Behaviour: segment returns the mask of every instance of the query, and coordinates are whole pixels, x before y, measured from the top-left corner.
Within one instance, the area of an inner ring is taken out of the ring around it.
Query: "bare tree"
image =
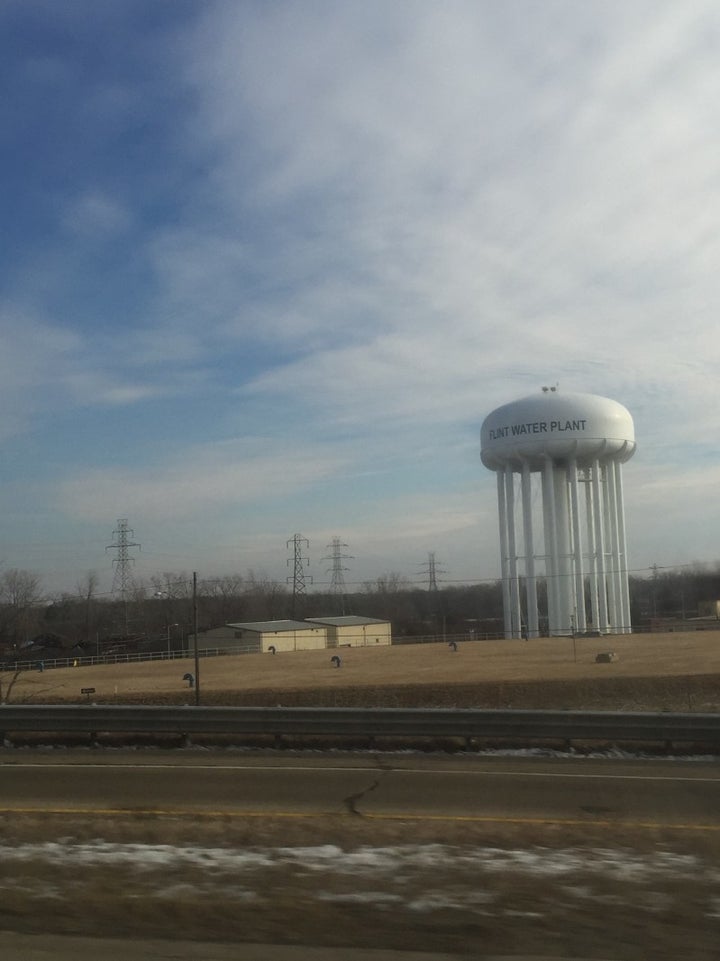
[[[39,607],[42,597],[39,575],[25,570],[9,569],[0,576],[0,638],[15,649],[29,638],[38,625],[39,617]]]
[[[245,607],[244,595],[246,590],[243,576],[236,574],[211,579],[202,585],[205,601],[207,620],[212,623],[217,625],[226,623],[231,620],[240,618]]]
[[[19,677],[22,672],[18,667],[14,671],[4,672],[0,671],[0,704],[5,704],[9,702],[11,693],[14,686]]]
[[[252,619],[262,620],[267,619],[272,620],[282,616],[286,616],[285,611],[290,596],[285,585],[264,575],[249,569],[245,581],[249,615]]]
[[[149,579],[152,589],[151,593],[156,597],[163,597],[171,599],[187,598],[191,596],[192,592],[192,576],[186,572],[164,572],[161,574],[154,575]]]
[[[82,598],[85,610],[85,637],[86,643],[89,647],[91,641],[92,619],[93,599],[97,591],[99,580],[97,573],[93,571],[88,571],[82,581],[78,581],[76,587],[78,595]]]
[[[405,577],[397,572],[386,572],[378,577],[375,581],[364,582],[363,588],[366,593],[394,594],[400,591],[409,590],[411,586],[410,581]]]

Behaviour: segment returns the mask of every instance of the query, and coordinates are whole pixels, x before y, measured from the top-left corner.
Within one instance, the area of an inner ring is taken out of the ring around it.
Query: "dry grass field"
[[[477,641],[460,643],[456,651],[444,643],[339,650],[341,667],[333,666],[330,650],[276,654],[253,654],[200,658],[201,700],[203,704],[313,706],[426,706],[709,711],[720,711],[720,632],[661,633],[594,638],[555,638],[530,641]],[[81,688],[95,687],[92,700],[98,703],[193,703],[195,695],[182,676],[195,668],[191,659],[94,666],[27,672],[17,677],[9,699],[14,703],[84,702]],[[596,654],[611,651],[617,656],[609,663],[596,663]]]

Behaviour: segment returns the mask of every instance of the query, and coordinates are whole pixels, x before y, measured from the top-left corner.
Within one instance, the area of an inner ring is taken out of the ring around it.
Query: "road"
[[[106,840],[144,837],[145,825],[159,844],[176,844],[181,837],[216,845],[237,827],[238,836],[261,844],[344,844],[401,844],[435,841],[462,844],[465,837],[512,838],[511,844],[572,844],[584,836],[602,839],[603,848],[616,836],[634,868],[654,852],[657,837],[674,839],[662,848],[682,857],[686,838],[689,852],[708,849],[708,862],[697,860],[698,880],[604,881],[599,869],[574,867],[570,889],[563,875],[490,874],[436,860],[423,869],[403,867],[396,885],[394,875],[352,879],[352,891],[367,902],[326,901],[306,889],[345,896],[345,881],[328,870],[267,869],[264,875],[232,874],[232,885],[197,867],[179,870],[174,882],[195,884],[198,900],[175,941],[141,940],[166,925],[165,875],[148,864],[138,875],[118,866],[118,906],[132,919],[142,893],[141,921],[150,927],[136,931],[104,894],[115,883],[96,866],[86,880],[71,867],[35,865],[37,878],[19,863],[7,870],[32,894],[38,881],[51,880],[56,899],[43,901],[45,911],[53,910],[55,929],[89,937],[53,935],[45,914],[40,927],[35,928],[36,908],[16,894],[5,918],[24,922],[19,932],[0,931],[0,944],[9,961],[77,961],[133,955],[141,961],[221,959],[238,956],[238,942],[247,961],[420,961],[445,961],[468,957],[520,957],[522,948],[536,949],[539,956],[633,958],[641,915],[644,939],[653,934],[652,955],[662,961],[679,956],[705,961],[707,944],[716,945],[715,921],[707,918],[717,893],[707,882],[720,826],[720,765],[712,762],[450,755],[316,754],[185,751],[95,751],[44,753],[0,750],[0,814],[14,831],[36,831],[44,813],[55,814],[39,832],[44,839],[86,822]],[[367,947],[302,947],[322,943],[327,924],[341,915],[348,946],[360,929]],[[298,925],[298,946],[246,945],[255,931],[268,939],[289,924]],[[418,915],[409,905],[416,899],[450,891],[453,907]],[[81,884],[99,884],[91,919],[73,910]],[[596,897],[615,896],[611,931],[598,925]],[[119,941],[102,941],[94,915],[105,910]],[[231,893],[239,883],[258,896],[246,905]],[[205,943],[204,936],[221,923],[225,943]],[[203,885],[214,885],[211,906],[202,900]],[[646,904],[663,904],[663,897],[671,907],[649,914]],[[387,910],[381,897],[394,895],[393,912]],[[248,828],[243,818],[267,819]],[[593,900],[583,901],[583,890],[593,890]],[[86,815],[111,815],[106,823]],[[475,902],[478,891],[491,900]],[[410,952],[398,951],[399,937]],[[278,916],[275,897],[284,905]],[[127,826],[141,824],[134,835]]]
[[[270,815],[295,816],[348,814],[380,819],[410,818],[534,822],[615,823],[720,829],[720,766],[711,762],[657,760],[621,761],[601,759],[519,758],[418,755],[259,755],[195,752],[106,752],[56,755],[24,754],[10,751],[0,754],[0,812],[70,812],[223,815],[227,816]]]
[[[130,955],[137,961],[237,961],[238,957],[245,961],[469,961],[469,955],[385,950],[370,950],[347,948],[313,948],[294,946],[262,945],[225,945],[205,942],[187,943],[157,940],[138,940],[129,945],[124,941],[114,941],[107,939],[4,935],[2,942],[4,961],[122,961]],[[525,955],[508,958],[486,955],[473,955],[473,961],[574,961],[566,957],[554,959],[548,956]]]

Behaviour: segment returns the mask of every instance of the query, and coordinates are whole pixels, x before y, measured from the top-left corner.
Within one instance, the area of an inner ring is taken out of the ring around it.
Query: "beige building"
[[[379,619],[351,615],[347,616],[313,618],[303,621],[283,620],[256,622],[231,623],[198,634],[198,650],[203,652],[222,653],[274,653],[344,647],[366,647],[392,644],[391,622]],[[192,648],[192,634],[187,641]]]
[[[322,625],[308,622],[292,620],[278,620],[261,622],[232,623],[225,626],[234,632],[234,639],[237,645],[236,650],[247,649],[259,652],[283,652],[301,650],[325,649],[327,645],[327,629]]]
[[[224,653],[259,653],[261,649],[260,635],[248,635],[244,637],[235,624],[227,624],[220,627],[198,633],[198,650],[203,652]],[[191,632],[188,636],[188,646],[192,650],[193,642],[193,636]]]
[[[698,616],[703,617],[720,618],[720,600],[710,600],[708,601],[700,601],[698,604]]]
[[[380,645],[388,645],[392,644],[391,629],[391,622],[379,619],[352,615],[347,616],[308,618],[308,622],[325,627],[327,631],[327,648],[346,647],[360,647]]]

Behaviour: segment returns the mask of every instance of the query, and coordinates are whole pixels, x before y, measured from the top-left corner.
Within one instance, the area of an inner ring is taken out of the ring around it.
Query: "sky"
[[[128,519],[136,579],[196,570],[201,578],[251,571],[283,582],[292,571],[292,537],[306,537],[307,576],[318,590],[330,581],[332,539],[340,538],[349,588],[392,571],[422,585],[434,553],[439,584],[473,583],[500,576],[495,478],[480,462],[480,425],[493,408],[551,385],[608,396],[626,405],[634,419],[638,451],[624,468],[629,566],[634,571],[720,560],[720,339],[717,335],[720,264],[720,8],[711,0],[609,0],[579,4],[574,0],[301,0],[0,0],[0,205],[5,238],[0,250],[0,569],[34,570],[48,593],[75,590],[91,570],[111,590],[118,519]]]

